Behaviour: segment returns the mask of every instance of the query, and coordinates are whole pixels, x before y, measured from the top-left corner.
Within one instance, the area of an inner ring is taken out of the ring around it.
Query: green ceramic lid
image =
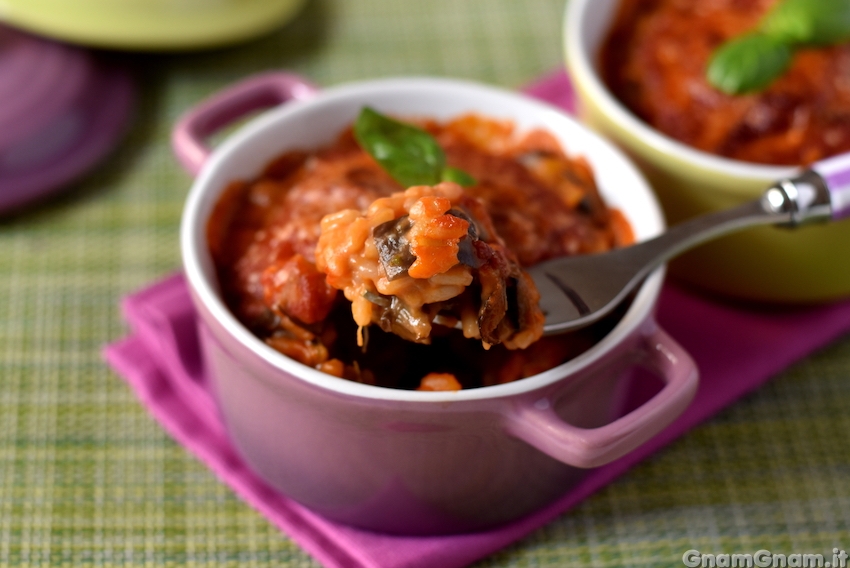
[[[0,20],[26,30],[70,42],[105,48],[137,50],[179,50],[207,48],[236,42],[269,32],[294,16],[305,0],[3,0],[0,4]]]

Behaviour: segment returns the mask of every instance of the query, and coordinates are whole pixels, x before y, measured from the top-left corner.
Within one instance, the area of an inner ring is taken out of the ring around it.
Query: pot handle
[[[506,428],[509,434],[527,443],[559,461],[580,468],[592,468],[608,463],[630,452],[662,430],[683,412],[695,394],[698,383],[698,371],[691,356],[663,330],[655,326],[644,339],[641,349],[644,353],[643,363],[657,374],[666,384],[653,398],[628,414],[602,427],[587,429],[568,424],[557,415],[549,398],[516,405],[507,417]]]
[[[270,108],[289,101],[306,99],[315,94],[318,88],[297,75],[280,72],[270,72],[252,76],[220,91],[198,104],[183,115],[176,124],[172,134],[172,148],[181,165],[193,176],[197,174],[212,152],[206,141],[212,134],[254,111]]]

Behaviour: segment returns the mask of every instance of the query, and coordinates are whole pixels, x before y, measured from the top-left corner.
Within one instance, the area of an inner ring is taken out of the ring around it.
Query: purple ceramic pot
[[[454,392],[413,392],[364,385],[332,377],[300,364],[267,347],[236,320],[219,297],[214,269],[205,241],[205,224],[217,197],[230,181],[255,177],[269,161],[287,149],[316,147],[331,142],[366,103],[386,113],[446,119],[468,111],[511,120],[521,129],[544,125],[570,153],[583,155],[591,162],[606,200],[626,214],[640,240],[663,230],[661,212],[645,181],[627,159],[612,146],[554,108],[518,94],[471,83],[440,79],[395,79],[356,83],[319,92],[294,76],[271,74],[255,77],[217,95],[186,115],[174,129],[175,150],[187,169],[198,174],[187,201],[182,222],[181,244],[186,274],[200,318],[203,353],[224,421],[236,447],[255,472],[284,494],[327,517],[367,529],[405,534],[433,534],[477,530],[513,520],[538,509],[569,489],[588,468],[605,464],[631,451],[668,425],[689,404],[698,383],[693,360],[654,323],[653,312],[664,274],[661,269],[649,277],[616,327],[588,352],[552,370],[508,384]],[[665,384],[654,397],[623,415],[624,378],[635,365],[648,369]],[[211,152],[204,142],[208,135],[254,108],[277,105],[246,125]]]

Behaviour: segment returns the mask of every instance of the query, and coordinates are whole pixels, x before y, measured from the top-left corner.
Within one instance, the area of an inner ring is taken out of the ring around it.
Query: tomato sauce
[[[624,0],[600,54],[603,79],[616,97],[645,122],[671,137],[703,151],[743,161],[779,165],[803,165],[850,150],[850,44],[798,50],[789,70],[763,91],[744,95],[727,95],[712,87],[705,78],[706,65],[715,49],[727,40],[753,30],[763,16],[777,0]]]
[[[448,373],[465,388],[509,382],[551,368],[589,348],[617,321],[613,318],[585,331],[554,337],[545,337],[525,349],[509,350],[497,345],[488,350],[453,329],[435,333],[430,345],[415,344],[371,325],[365,351],[359,346],[350,304],[316,268],[316,251],[322,217],[348,209],[365,210],[372,201],[404,190],[357,144],[349,128],[333,144],[314,150],[288,152],[272,162],[255,180],[233,182],[223,193],[207,225],[207,238],[224,300],[240,321],[262,340],[284,354],[321,371],[355,381],[397,388],[432,388],[455,383],[433,378]],[[473,175],[477,184],[463,191],[483,202],[496,230],[522,266],[528,266],[555,256],[599,252],[633,242],[630,226],[619,212],[606,206],[597,190],[591,169],[583,158],[567,156],[550,134],[537,130],[518,137],[512,125],[469,115],[444,124],[424,120],[421,125],[433,135],[444,150],[449,164]]]

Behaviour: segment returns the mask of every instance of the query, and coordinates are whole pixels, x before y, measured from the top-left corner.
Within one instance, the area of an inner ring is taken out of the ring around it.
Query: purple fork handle
[[[811,169],[820,175],[825,181],[830,194],[830,198],[832,213],[832,219],[836,220],[850,217],[850,153],[845,153],[813,164]]]
[[[262,74],[255,75],[226,88],[200,103],[182,116],[176,124],[172,134],[172,145],[175,155],[186,170],[194,176],[199,172],[211,153],[206,141],[215,132],[254,111],[270,108],[289,101],[309,98],[317,91],[316,87],[297,75],[279,72],[270,72]]]
[[[505,425],[508,433],[563,463],[581,468],[596,467],[610,462],[630,452],[662,430],[681,414],[694,397],[698,384],[698,370],[691,356],[660,328],[656,327],[645,337],[642,348],[646,356],[643,362],[667,384],[653,398],[626,415],[604,426],[596,428],[580,428],[567,423],[557,415],[551,403],[546,399],[533,403],[518,404],[507,417]]]

